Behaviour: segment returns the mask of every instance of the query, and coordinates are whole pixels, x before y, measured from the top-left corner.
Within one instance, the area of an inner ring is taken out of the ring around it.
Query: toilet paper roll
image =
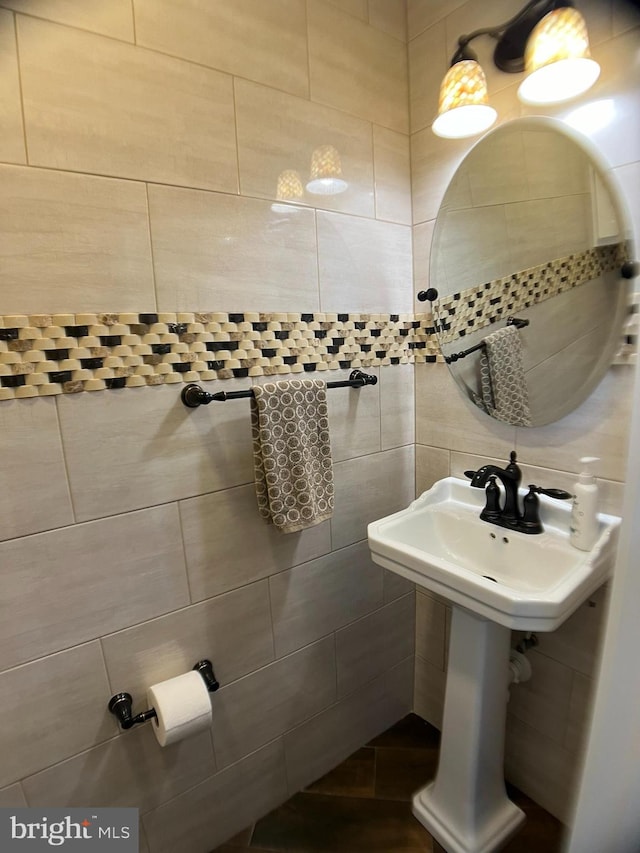
[[[158,683],[148,688],[147,695],[149,706],[155,709],[158,718],[152,720],[155,735],[159,743],[163,747],[205,730],[211,725],[212,713],[210,697],[203,679],[198,672],[192,671]]]

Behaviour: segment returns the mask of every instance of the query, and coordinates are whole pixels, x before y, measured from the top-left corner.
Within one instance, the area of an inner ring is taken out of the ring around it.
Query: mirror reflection
[[[505,124],[483,138],[464,159],[448,187],[436,221],[431,254],[430,283],[439,292],[433,307],[441,349],[459,386],[472,401],[491,416],[515,425],[538,426],[560,419],[587,398],[607,370],[619,346],[627,306],[628,282],[620,273],[628,253],[625,231],[607,177],[590,155],[552,119],[527,118]]]

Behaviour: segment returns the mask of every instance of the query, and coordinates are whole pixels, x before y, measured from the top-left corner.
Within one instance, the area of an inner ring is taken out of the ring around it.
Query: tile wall
[[[1,805],[130,805],[142,811],[143,851],[211,850],[400,718],[413,707],[414,588],[371,563],[365,541],[367,522],[406,505],[414,494],[414,365],[399,363],[369,368],[380,381],[359,391],[340,388],[329,393],[337,504],[333,520],[298,534],[280,535],[263,523],[254,504],[248,400],[239,400],[188,411],[179,401],[180,384],[132,381],[131,363],[121,365],[127,389],[105,375],[91,395],[56,380],[50,395],[0,401],[3,488],[0,492],[0,753]],[[0,0],[0,263],[2,275],[0,314],[48,319],[32,340],[69,335],[57,320],[107,316],[183,320],[202,312],[256,315],[342,315],[405,315],[413,311],[405,4],[396,0],[232,0]],[[219,681],[212,731],[162,750],[148,727],[121,734],[105,706],[113,692],[128,690],[142,710],[147,685],[183,672],[204,656],[212,658]],[[348,190],[337,196],[304,195],[295,206],[275,199],[279,172],[294,168],[306,182],[313,150],[328,143],[338,149]],[[227,365],[233,378],[202,377],[209,391],[247,389],[253,379]],[[331,379],[344,379],[349,371],[332,354]],[[107,353],[87,353],[74,337],[75,360]]]
[[[504,463],[511,449],[517,449],[527,482],[571,488],[582,455],[600,456],[598,472],[604,510],[620,513],[624,478],[633,373],[627,367],[614,367],[589,399],[578,410],[553,425],[532,429],[514,428],[488,419],[460,397],[444,365],[416,365],[416,440],[417,492],[422,491],[443,475],[458,475],[487,461]],[[602,590],[554,634],[540,635],[540,646],[530,654],[534,674],[530,683],[511,688],[506,759],[507,777],[552,813],[566,821],[578,766],[599,641],[605,613],[606,590]],[[438,87],[459,34],[508,19],[523,5],[517,0],[441,0],[408,0],[414,236],[414,278],[416,291],[427,286],[429,278],[429,251],[435,218],[448,181],[474,140],[449,141],[435,137],[429,127],[437,107]],[[577,4],[587,19],[594,56],[602,66],[601,79],[580,101],[546,112],[564,119],[597,147],[613,171],[635,227],[636,243],[640,228],[637,187],[640,180],[640,82],[636,73],[640,36],[640,16],[632,3],[603,0],[584,0]],[[417,592],[415,711],[437,725],[441,719],[449,610],[446,603]],[[485,38],[474,43],[487,76],[490,95],[502,121],[537,112],[518,103],[513,77],[496,70],[491,61],[492,41]]]

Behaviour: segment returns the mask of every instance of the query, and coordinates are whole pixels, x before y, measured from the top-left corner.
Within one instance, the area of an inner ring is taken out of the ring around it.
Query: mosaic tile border
[[[437,300],[433,308],[437,314],[441,343],[450,343],[462,337],[469,332],[481,329],[514,313],[579,286],[621,266],[627,258],[627,250],[625,242],[596,247],[517,272],[505,277],[472,287]]]
[[[431,315],[332,313],[197,313],[115,313],[0,316],[0,400],[175,383],[297,373],[411,363],[443,361]]]

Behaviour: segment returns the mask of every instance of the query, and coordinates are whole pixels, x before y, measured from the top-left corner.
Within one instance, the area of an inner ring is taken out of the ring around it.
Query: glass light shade
[[[535,104],[559,103],[577,96],[588,90],[596,82],[601,68],[590,56],[587,28],[582,15],[574,8],[565,7],[551,12],[544,17],[531,32],[525,51],[525,72],[527,76],[518,89],[518,97],[526,103]]]
[[[461,60],[452,66],[443,79],[440,90],[438,115],[431,128],[436,135],[447,138],[462,138],[475,135],[489,128],[496,121],[497,113],[488,103],[488,95],[485,74],[476,60]]]
[[[315,149],[312,154],[310,174],[310,179],[306,186],[308,193],[323,195],[333,195],[343,192],[348,188],[348,184],[342,177],[342,170],[340,156],[336,148],[331,145],[324,145]]]
[[[304,192],[304,188],[299,173],[294,170],[285,170],[278,175],[276,198],[282,201],[297,201],[303,198]]]

